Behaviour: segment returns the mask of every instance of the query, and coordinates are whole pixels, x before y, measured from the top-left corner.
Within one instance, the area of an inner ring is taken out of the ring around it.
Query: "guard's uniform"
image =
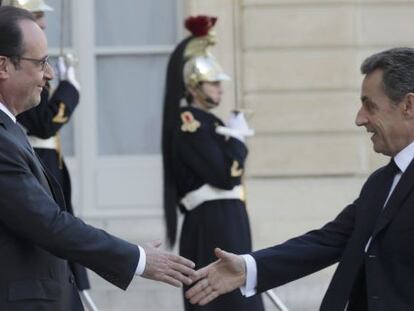
[[[79,93],[73,85],[66,81],[61,81],[49,99],[49,85],[45,87],[41,94],[41,100],[39,105],[17,116],[17,120],[27,131],[30,141],[41,161],[48,171],[59,183],[63,192],[67,211],[73,215],[73,208],[71,202],[71,186],[70,177],[68,171],[61,154],[59,135],[60,128],[68,122],[79,101]],[[73,271],[78,289],[83,290],[91,288],[85,268],[75,263],[71,263],[71,267]]]
[[[212,114],[190,106],[180,110],[181,123],[178,129],[175,160],[173,164],[180,204],[185,214],[180,241],[180,255],[193,260],[196,264],[197,269],[203,267],[216,260],[214,253],[214,248],[219,247],[227,251],[239,254],[251,252],[251,243],[249,222],[244,201],[242,182],[245,160],[248,152],[244,143],[234,138],[220,135],[216,133],[216,126],[223,126],[222,121]],[[202,307],[191,304],[185,299],[185,311],[195,310],[228,311],[260,311],[264,309],[260,295],[245,299],[238,289],[228,294],[221,296],[207,305]]]

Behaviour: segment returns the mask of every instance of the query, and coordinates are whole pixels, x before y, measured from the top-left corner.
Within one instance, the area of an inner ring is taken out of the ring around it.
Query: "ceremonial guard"
[[[215,43],[215,38],[211,30],[217,18],[205,16],[189,17],[184,24],[192,35],[181,42],[172,53],[168,65],[164,106],[162,144],[164,171],[164,205],[169,243],[173,245],[176,239],[177,221],[177,206],[184,213],[184,220],[181,233],[179,251],[181,255],[194,261],[199,269],[215,260],[214,248],[218,247],[228,249],[238,254],[251,252],[251,240],[248,216],[246,211],[242,181],[245,161],[248,151],[245,144],[245,137],[252,135],[242,112],[234,112],[226,125],[209,110],[219,105],[223,93],[221,82],[229,79],[208,49]],[[243,297],[238,289],[203,307],[191,305],[184,299],[185,310],[224,311],[232,310],[243,311],[263,311],[263,305],[260,295],[250,298]]]
[[[71,198],[71,185],[70,176],[64,161],[62,154],[59,132],[62,126],[68,123],[72,114],[79,102],[79,84],[76,78],[71,55],[68,54],[59,56],[57,69],[59,81],[55,89],[52,91],[49,82],[41,93],[41,101],[39,105],[29,110],[18,115],[17,120],[25,129],[29,137],[30,142],[43,164],[60,185],[63,192],[67,211],[74,214]],[[45,12],[53,11],[53,8],[48,5],[42,0],[11,0],[8,4],[25,9],[31,12],[34,16],[38,25],[44,30],[46,26]],[[78,288],[86,299],[91,300],[86,291],[90,286],[86,270],[84,267],[72,262],[71,265]]]

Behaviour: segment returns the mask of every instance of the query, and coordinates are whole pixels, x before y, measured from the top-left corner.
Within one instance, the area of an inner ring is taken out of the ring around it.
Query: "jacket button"
[[[375,258],[378,256],[371,254],[369,254],[368,257],[371,258]]]
[[[70,275],[69,278],[69,283],[74,284],[75,282],[73,275]]]

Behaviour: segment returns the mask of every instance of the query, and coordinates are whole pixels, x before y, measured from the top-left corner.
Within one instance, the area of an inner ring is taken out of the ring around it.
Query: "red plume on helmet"
[[[209,31],[215,24],[217,20],[217,17],[208,16],[204,15],[200,15],[196,16],[192,16],[188,17],[185,21],[185,28],[191,32],[193,36],[194,36],[198,37],[207,35]]]

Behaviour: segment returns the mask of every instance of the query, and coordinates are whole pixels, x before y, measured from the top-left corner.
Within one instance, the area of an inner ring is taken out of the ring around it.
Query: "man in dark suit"
[[[239,256],[216,249],[216,255],[220,260],[198,271],[200,281],[186,293],[191,302],[203,305],[214,299],[219,295],[239,287],[248,296],[276,287],[324,268],[337,262],[339,263],[319,310],[328,311],[341,311],[345,310],[360,311],[397,311],[414,310],[414,160],[414,48],[395,48],[372,55],[365,60],[361,67],[361,71],[365,76],[362,84],[361,99],[362,104],[356,116],[356,125],[365,127],[370,134],[374,150],[392,158],[388,165],[377,170],[370,176],[362,188],[359,197],[349,205],[333,220],[321,228],[289,240],[281,244],[245,255]]]
[[[40,159],[42,164],[59,184],[62,190],[65,202],[66,210],[73,215],[75,215],[72,203],[72,188],[70,175],[68,170],[62,153],[60,129],[68,123],[79,102],[80,95],[79,91],[80,87],[75,75],[74,69],[70,61],[71,57],[68,55],[58,57],[58,81],[56,86],[53,90],[48,82],[43,89],[39,105],[22,113],[17,116],[17,120],[24,128],[28,135],[30,143]],[[31,12],[40,28],[45,31],[47,26],[45,12],[49,12],[54,10],[44,0],[13,0],[9,1],[11,5],[25,9]],[[85,301],[92,301],[87,290],[91,288],[86,269],[82,266],[76,263],[70,263],[77,287],[83,296],[87,297]]]
[[[170,254],[151,246],[143,247],[132,244],[86,224],[66,211],[64,200],[59,186],[53,178],[46,173],[32,149],[23,130],[16,122],[16,115],[39,104],[43,87],[54,75],[53,70],[47,62],[47,40],[42,30],[36,23],[30,12],[15,7],[0,7],[0,14],[0,267],[0,310],[18,311],[22,310],[71,311],[83,310],[73,276],[68,261],[77,262],[93,270],[104,279],[125,290],[136,275],[178,286],[192,282],[188,276],[193,275],[193,263],[181,257]]]

